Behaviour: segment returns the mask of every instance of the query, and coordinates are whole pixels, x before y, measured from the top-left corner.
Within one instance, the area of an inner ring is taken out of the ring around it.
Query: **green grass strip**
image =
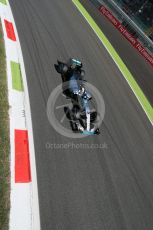
[[[23,85],[21,72],[20,68],[20,64],[19,64],[15,62],[11,61],[11,65],[12,79],[12,85],[13,89],[19,91],[23,91]]]
[[[120,57],[111,44],[102,31],[96,23],[83,6],[79,1],[80,0],[72,0],[72,1],[80,12],[81,13],[92,28],[101,41],[102,43],[109,53],[120,70],[122,74],[127,81],[129,85],[133,91],[139,102],[143,108],[145,112],[152,124],[153,124],[153,109],[151,105],[141,89],[128,69]]]
[[[7,80],[6,73],[6,61],[4,44],[2,30],[1,21],[0,24],[0,230],[8,230],[9,217],[10,203],[10,150],[9,129],[9,123],[8,112],[9,108],[8,101]]]
[[[0,4],[1,3],[5,5],[7,5],[7,1],[5,0],[0,0]]]

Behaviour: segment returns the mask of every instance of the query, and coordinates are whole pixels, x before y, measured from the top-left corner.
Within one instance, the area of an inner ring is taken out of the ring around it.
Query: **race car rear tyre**
[[[77,126],[75,122],[74,121],[70,121],[71,128],[73,132],[78,132],[79,131]]]

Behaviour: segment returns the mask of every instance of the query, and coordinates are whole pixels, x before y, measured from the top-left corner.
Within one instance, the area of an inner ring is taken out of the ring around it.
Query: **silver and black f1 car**
[[[91,105],[92,96],[87,91],[85,87],[85,83],[86,81],[84,80],[85,72],[82,68],[83,67],[82,63],[78,60],[74,59],[69,59],[67,63],[62,62],[58,60],[57,59],[57,64],[55,64],[55,68],[57,72],[61,75],[63,84],[63,94],[67,97],[65,98],[71,99],[72,105],[72,109],[67,108],[65,107],[64,109],[68,119],[70,120],[71,127],[74,132],[79,132],[90,135],[91,134],[100,134],[99,128],[97,127],[96,122],[97,116],[97,112]]]

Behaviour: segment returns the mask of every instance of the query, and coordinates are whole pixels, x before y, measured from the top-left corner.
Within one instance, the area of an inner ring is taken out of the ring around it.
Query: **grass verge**
[[[10,158],[9,160],[10,154],[10,149],[9,130],[9,120],[8,111],[9,107],[8,102],[7,78],[6,73],[6,60],[4,43],[3,36],[1,21],[0,22],[0,229],[3,230],[8,230],[9,220],[10,200]]]

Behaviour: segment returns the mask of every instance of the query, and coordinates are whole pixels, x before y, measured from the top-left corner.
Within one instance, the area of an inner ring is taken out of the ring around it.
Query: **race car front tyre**
[[[62,66],[62,70],[63,74],[67,72],[68,70],[68,66],[64,64]]]

